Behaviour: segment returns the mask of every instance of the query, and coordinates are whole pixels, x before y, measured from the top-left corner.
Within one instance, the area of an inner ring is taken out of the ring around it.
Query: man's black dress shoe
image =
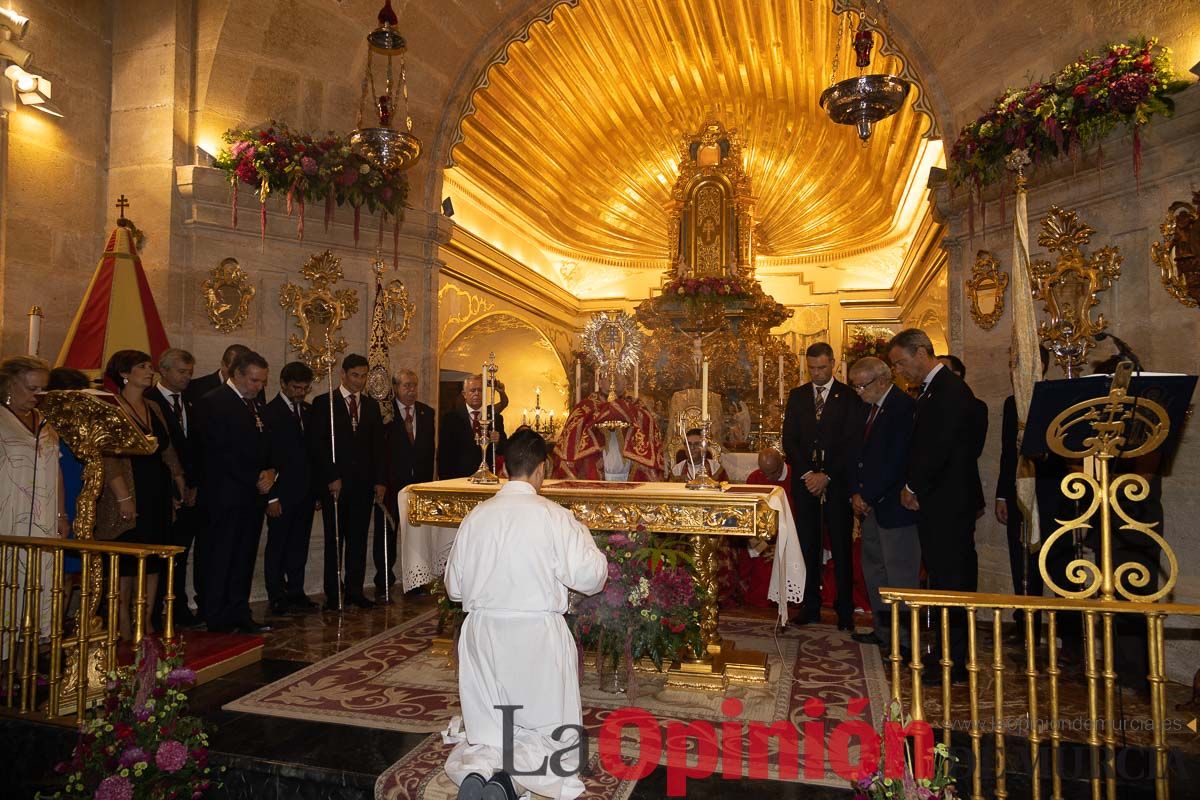
[[[174,619],[174,624],[175,628],[194,629],[204,624],[200,618],[185,607],[180,610],[176,610],[173,615]]]
[[[819,624],[821,620],[819,608],[815,611],[810,611],[806,606],[802,606],[798,612],[791,618],[790,623],[794,625]]]
[[[839,631],[845,631],[852,632],[856,629],[852,617],[839,617],[837,625]]]
[[[940,686],[942,683],[942,670],[939,665],[936,669],[931,670],[927,668],[922,673],[922,684],[926,686]],[[952,667],[950,671],[950,684],[964,684],[968,682],[968,670],[964,667]]]
[[[873,631],[865,633],[852,633],[851,637],[853,641],[863,644],[881,646],[885,646],[885,641]]]
[[[376,604],[364,596],[360,595],[358,596],[346,598],[346,603],[362,609],[367,609],[374,608]]]
[[[322,606],[322,610],[328,612],[338,612],[342,610],[338,605],[336,601],[326,601]]]
[[[519,800],[519,795],[509,775],[502,771],[496,771],[484,787],[481,796],[481,800]]]
[[[481,800],[484,787],[487,783],[486,779],[478,773],[470,773],[463,780],[459,787],[457,795],[457,800]]]
[[[312,611],[318,609],[320,606],[305,595],[296,595],[287,597],[287,602],[291,608],[302,611]]]
[[[278,616],[286,616],[289,614],[290,606],[286,600],[279,600],[271,601],[270,606],[271,613]]]
[[[258,635],[269,632],[273,629],[270,625],[257,623],[253,619],[249,619],[240,624],[235,627],[235,631],[239,633],[254,635]]]

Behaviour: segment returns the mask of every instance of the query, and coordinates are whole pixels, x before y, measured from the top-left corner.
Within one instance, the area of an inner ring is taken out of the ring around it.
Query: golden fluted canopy
[[[852,128],[831,124],[817,103],[829,81],[840,22],[823,3],[725,0],[586,0],[558,8],[549,24],[533,26],[528,41],[511,44],[507,62],[491,67],[488,84],[473,95],[475,113],[462,122],[463,139],[453,152],[459,179],[479,191],[499,213],[509,215],[563,255],[626,265],[661,268],[667,256],[667,200],[676,174],[681,137],[712,115],[738,131],[745,143],[746,165],[759,199],[755,207],[761,255],[782,259],[830,258],[883,241],[891,233],[929,121],[913,110],[911,97],[899,114],[881,123],[869,146],[861,146]],[[849,35],[842,35],[839,78],[854,74]],[[901,72],[900,60],[876,54],[871,71]]]

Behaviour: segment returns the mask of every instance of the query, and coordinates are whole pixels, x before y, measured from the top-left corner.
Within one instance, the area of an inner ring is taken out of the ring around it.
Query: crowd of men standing
[[[478,415],[482,403],[477,379],[464,382],[464,408],[447,412],[438,431],[433,408],[419,400],[418,374],[405,368],[394,375],[390,414],[364,392],[369,364],[363,356],[351,353],[341,361],[337,388],[309,399],[314,372],[302,362],[290,362],[280,370],[277,395],[267,400],[268,361],[240,343],[225,349],[219,369],[196,377],[194,356],[180,349],[166,350],[157,365],[158,383],[149,398],[160,404],[168,423],[171,445],[181,461],[188,502],[179,502],[165,541],[186,548],[175,569],[175,623],[187,627],[205,624],[210,631],[260,633],[271,628],[252,617],[249,602],[265,518],[267,536],[262,569],[272,614],[279,615],[353,607],[366,608],[389,601],[395,580],[397,495],[405,486],[434,479],[436,439],[452,442],[451,453],[442,452],[441,478],[472,474],[480,461],[480,448],[474,444],[471,413]],[[314,517],[321,512],[324,531],[324,604],[318,604],[305,593],[305,574]],[[368,548],[373,556],[375,598],[366,597]],[[197,612],[193,612],[186,588],[189,558]]]

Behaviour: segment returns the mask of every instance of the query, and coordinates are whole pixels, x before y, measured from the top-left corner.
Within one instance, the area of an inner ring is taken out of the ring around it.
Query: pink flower
[[[337,184],[344,186],[349,186],[355,183],[358,177],[357,172],[352,170],[345,170],[337,177]]]
[[[300,161],[302,171],[307,175],[315,175],[318,171],[318,166],[316,160],[309,156],[303,156]]]
[[[117,775],[106,777],[99,785],[94,796],[96,800],[132,800],[133,794],[133,787],[127,778]]]
[[[188,752],[186,747],[177,740],[169,740],[160,744],[155,755],[155,763],[163,772],[173,773],[182,768],[187,763]]]
[[[139,762],[149,762],[149,757],[145,750],[140,747],[135,746],[127,749],[122,753],[119,759],[119,764],[123,767],[130,767]]]
[[[166,677],[166,681],[167,685],[175,688],[193,685],[196,679],[196,673],[190,669],[181,667],[177,667],[169,672]]]

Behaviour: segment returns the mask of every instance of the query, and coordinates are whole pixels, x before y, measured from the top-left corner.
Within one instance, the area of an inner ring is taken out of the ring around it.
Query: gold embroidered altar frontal
[[[589,529],[603,531],[624,531],[647,530],[664,533],[774,538],[778,529],[778,512],[769,504],[773,494],[783,492],[778,487],[729,485],[724,491],[700,492],[686,489],[683,483],[629,483],[594,481],[560,480],[544,482],[540,494],[570,510]],[[457,526],[471,509],[497,492],[500,485],[473,484],[466,477],[409,486],[409,521],[414,524]]]

